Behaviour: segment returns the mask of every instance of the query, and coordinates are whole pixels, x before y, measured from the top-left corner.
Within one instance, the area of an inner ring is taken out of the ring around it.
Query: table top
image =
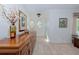
[[[1,39],[0,42],[0,49],[3,48],[17,48],[23,44],[29,37],[31,34],[24,33],[24,34],[16,36],[17,37],[13,39],[7,38]]]

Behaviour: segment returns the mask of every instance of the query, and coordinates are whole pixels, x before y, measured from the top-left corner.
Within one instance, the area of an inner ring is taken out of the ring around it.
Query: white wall
[[[10,23],[8,19],[5,18],[7,17],[2,16],[1,11],[0,9],[0,39],[6,38],[11,36],[8,34],[10,34],[9,31],[10,27],[9,29]],[[27,27],[29,31],[29,19],[28,21],[29,17],[29,14],[26,8],[25,8],[21,5],[12,4],[10,5],[4,5],[6,9],[7,8],[12,9],[19,10],[23,11],[27,16],[27,22],[28,26]],[[17,20],[16,25],[17,29],[16,27],[17,31],[16,29],[17,35],[21,33],[21,32],[18,31],[18,27],[19,29],[18,25],[18,21]]]
[[[44,5],[42,9],[41,8],[41,6],[39,5],[37,7],[35,6],[36,7],[32,6],[32,7],[28,5],[27,7],[27,4],[25,8],[25,5],[11,5],[11,6],[8,7],[15,8],[15,7],[16,6],[16,8],[22,10],[27,16],[27,21],[29,31],[30,29],[30,20],[36,20],[37,19],[35,15],[36,15],[37,12],[42,12],[43,16],[44,15],[41,19],[42,21],[42,18],[45,22],[45,20],[49,23],[44,22],[46,23],[42,22],[45,24],[47,24],[47,30],[45,26],[45,28],[40,28],[43,29],[46,31],[47,31],[48,37],[49,37],[49,41],[55,43],[71,43],[72,30],[73,18],[73,13],[75,12],[79,12],[79,9],[74,9],[70,8],[72,9],[66,9],[68,8],[63,9],[63,8],[61,9],[57,8],[59,9],[55,9],[55,6],[53,10],[53,8],[49,8],[49,10],[46,6],[45,8],[47,9],[43,9],[44,7]],[[1,17],[0,16],[1,21],[0,19],[0,38],[9,37],[9,29],[8,31],[9,28],[9,24],[10,26],[9,22],[7,23],[6,19],[5,19]],[[63,17],[68,18],[68,24],[67,28],[62,28],[64,29],[60,28],[59,27],[59,18],[65,18]],[[37,30],[37,33],[39,31],[40,34],[42,34],[43,33],[41,29],[40,32],[39,30]],[[37,25],[35,26],[36,28],[35,29],[37,28],[38,29]],[[18,30],[18,26],[17,27],[17,32]],[[16,25],[18,25],[18,24],[17,22]],[[39,6],[40,6],[40,8],[38,7]]]
[[[48,34],[48,35],[50,42],[57,43],[71,43],[72,41],[72,29],[73,17],[73,13],[77,11],[73,9],[56,9],[54,10],[49,10],[48,13],[49,13],[48,26],[47,25],[48,29],[47,27],[48,31],[47,30]],[[68,23],[67,28],[59,28],[59,18],[65,18],[63,17],[68,18]]]

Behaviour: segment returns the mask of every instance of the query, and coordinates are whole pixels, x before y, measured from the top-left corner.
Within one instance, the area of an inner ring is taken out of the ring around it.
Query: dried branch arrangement
[[[12,25],[14,23],[15,24],[18,19],[18,12],[15,10],[9,10],[8,14],[4,9],[3,7],[3,13],[4,15],[10,22]]]

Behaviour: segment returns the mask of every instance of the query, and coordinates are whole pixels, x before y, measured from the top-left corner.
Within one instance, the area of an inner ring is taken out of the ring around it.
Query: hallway
[[[43,38],[41,39],[40,37],[38,40],[37,38],[36,44],[34,50],[33,55],[79,55],[79,49],[75,47],[71,44],[65,44],[61,43],[63,44],[59,43],[55,44],[54,43],[50,43],[46,42]]]

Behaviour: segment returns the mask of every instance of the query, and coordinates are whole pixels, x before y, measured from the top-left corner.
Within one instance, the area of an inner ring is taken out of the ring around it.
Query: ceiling
[[[70,9],[79,8],[79,4],[25,4],[24,7],[27,7],[32,8],[30,7],[35,8],[40,8],[53,9],[60,9],[65,8],[66,10],[66,8]]]
[[[16,4],[12,5],[14,4],[10,4],[8,5],[7,3],[7,6],[12,7],[18,6],[20,9],[20,7],[25,9],[28,10],[42,10],[55,9],[79,9],[79,4]],[[6,6],[6,5],[5,4],[5,6]]]

